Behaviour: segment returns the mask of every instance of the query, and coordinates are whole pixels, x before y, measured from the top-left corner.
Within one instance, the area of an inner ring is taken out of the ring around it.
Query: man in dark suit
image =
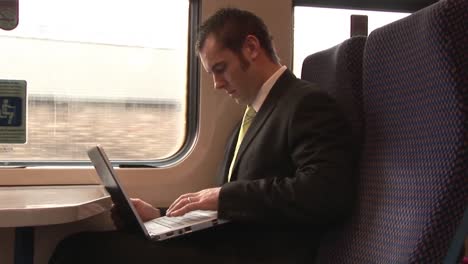
[[[197,50],[205,70],[213,76],[215,89],[223,90],[239,103],[247,106],[240,130],[225,165],[225,182],[222,186],[182,195],[167,209],[167,216],[179,216],[196,209],[217,210],[219,217],[231,220],[230,224],[162,242],[150,242],[130,234],[120,232],[86,233],[68,239],[61,243],[50,263],[80,263],[79,259],[91,263],[102,261],[110,263],[151,263],[156,260],[180,263],[195,261],[218,263],[298,263],[311,261],[322,231],[348,214],[352,205],[354,187],[350,130],[344,118],[331,98],[309,83],[297,79],[286,67],[281,65],[274,49],[270,34],[262,20],[250,12],[229,8],[220,10],[200,27]],[[133,203],[144,221],[160,216],[159,210],[141,200],[134,199]],[[126,251],[112,252],[113,248],[126,248]],[[73,253],[79,247],[79,253]]]

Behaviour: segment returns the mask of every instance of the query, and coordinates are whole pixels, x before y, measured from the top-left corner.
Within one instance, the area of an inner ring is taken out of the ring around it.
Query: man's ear
[[[259,41],[257,37],[253,35],[247,35],[244,42],[244,47],[243,47],[246,53],[245,55],[252,60],[254,60],[258,57],[260,49],[260,45]]]

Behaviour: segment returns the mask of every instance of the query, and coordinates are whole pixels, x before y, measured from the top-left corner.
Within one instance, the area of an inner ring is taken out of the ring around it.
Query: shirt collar
[[[251,105],[254,109],[257,113],[258,112],[270,91],[278,79],[287,68],[284,64],[263,84],[258,93],[255,99]]]

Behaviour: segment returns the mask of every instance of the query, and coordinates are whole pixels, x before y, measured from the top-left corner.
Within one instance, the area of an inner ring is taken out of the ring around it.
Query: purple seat
[[[468,4],[467,0],[442,0],[405,18],[373,31],[367,39],[364,51],[362,96],[363,100],[364,140],[361,156],[357,205],[350,220],[325,238],[318,253],[318,263],[442,263],[468,202]]]
[[[366,40],[366,36],[357,36],[348,39],[341,43],[329,49],[309,55],[304,61],[302,66],[301,79],[317,84],[319,88],[327,92],[330,96],[336,100],[338,104],[346,114],[346,116],[352,127],[353,138],[355,139],[357,149],[360,149],[363,136],[362,103],[362,62],[364,46]]]

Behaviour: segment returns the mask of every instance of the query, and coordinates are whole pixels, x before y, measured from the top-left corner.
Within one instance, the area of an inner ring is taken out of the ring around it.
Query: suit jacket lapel
[[[242,157],[248,147],[272,112],[281,96],[289,86],[292,80],[296,78],[289,70],[286,70],[279,78],[270,91],[262,105],[259,111],[256,115],[250,126],[243,139],[240,147],[237,154],[236,159],[233,170],[232,177],[233,175],[236,180],[237,176],[236,169],[237,171],[238,162]]]

